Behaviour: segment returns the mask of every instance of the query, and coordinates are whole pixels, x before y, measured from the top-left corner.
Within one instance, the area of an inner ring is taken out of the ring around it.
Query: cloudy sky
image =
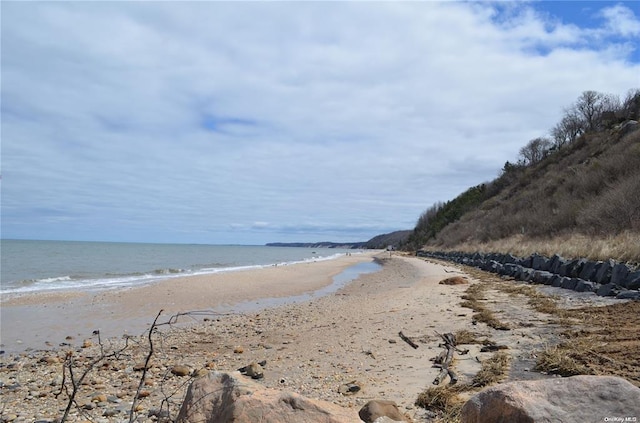
[[[496,178],[506,160],[515,160],[519,149],[530,139],[545,135],[584,90],[594,90],[624,96],[629,89],[640,87],[640,12],[633,2],[97,2],[2,2],[2,110],[2,238],[257,244],[274,241],[364,241],[380,233],[412,228],[420,214],[435,202],[451,200],[468,187]]]

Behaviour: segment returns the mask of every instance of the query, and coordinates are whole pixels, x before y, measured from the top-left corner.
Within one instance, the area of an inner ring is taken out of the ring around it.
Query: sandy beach
[[[23,395],[29,396],[30,388],[4,395],[5,414],[28,422],[31,418],[54,419],[65,402],[54,398],[55,382],[59,379],[64,351],[72,347],[89,356],[99,340],[89,332],[99,326],[103,344],[107,335],[141,335],[160,309],[165,309],[159,321],[166,321],[173,314],[201,310],[182,319],[195,324],[188,327],[163,325],[159,328],[163,335],[162,359],[153,375],[159,379],[172,365],[183,364],[192,369],[234,370],[255,361],[266,361],[264,384],[353,407],[371,398],[393,399],[405,410],[411,410],[417,394],[434,379],[439,370],[431,367],[429,359],[438,354],[440,338],[435,333],[455,331],[470,326],[470,310],[459,307],[459,295],[467,287],[439,285],[440,280],[460,272],[455,268],[431,263],[412,257],[392,256],[386,252],[370,252],[328,261],[173,280],[135,289],[68,296],[24,297],[9,299],[3,303],[3,340],[32,331],[34,323],[28,319],[11,328],[7,319],[32,314],[47,321],[46,332],[31,334],[45,347],[45,342],[52,346],[51,351],[35,352],[15,356],[4,353],[3,360],[24,362],[18,375],[11,377],[28,380],[37,372],[40,383],[31,381],[31,391],[36,390],[38,397],[30,396],[26,410]],[[334,293],[300,302],[254,311],[233,311],[233,304],[251,304],[267,298],[288,297],[310,292],[330,285],[334,276],[351,266],[373,260],[376,255],[383,265],[380,271],[362,275]],[[130,358],[114,366],[110,372],[96,372],[82,399],[87,402],[97,390],[126,400],[138,375],[130,370],[145,355],[145,344],[141,341],[129,350]],[[362,389],[356,397],[338,393],[338,386],[355,380]],[[161,403],[161,396],[157,386],[143,404],[150,408]],[[477,366],[470,361],[457,367],[462,377],[473,374]],[[421,347],[413,349],[398,337],[399,330],[411,338]],[[67,319],[76,319],[72,333],[64,326]],[[10,384],[9,373],[2,373],[2,384]],[[48,365],[40,361],[45,355],[52,364]],[[36,408],[41,415],[29,415]],[[59,347],[61,341],[72,345]],[[180,381],[164,380],[169,384]]]
[[[174,418],[191,379],[213,370],[234,371],[253,362],[264,362],[264,378],[258,382],[267,387],[296,392],[311,398],[325,400],[356,410],[371,399],[395,400],[402,412],[414,421],[430,421],[428,412],[415,406],[417,395],[432,384],[439,371],[430,361],[442,351],[440,334],[467,329],[480,338],[492,339],[508,348],[513,361],[509,379],[550,377],[529,370],[535,365],[535,352],[557,338],[558,327],[548,315],[530,308],[527,297],[490,288],[507,282],[447,264],[384,252],[370,252],[328,261],[184,279],[175,279],[141,288],[72,296],[20,297],[3,302],[3,339],[22,334],[46,348],[15,354],[6,352],[0,356],[0,382],[3,422],[53,422],[63,413],[69,397],[62,393],[64,359],[71,350],[76,375],[88,369],[67,421],[108,423],[126,420],[141,377],[140,367],[149,352],[149,340],[144,333],[160,309],[164,310],[153,333],[154,353],[144,386],[144,395],[137,407],[138,422],[157,422],[161,406]],[[488,279],[486,302],[501,320],[508,322],[512,330],[500,332],[474,320],[473,311],[460,305],[466,290],[476,283],[485,284]],[[454,367],[461,383],[469,383],[492,352],[481,352],[482,343],[472,343],[467,355],[456,355]],[[328,295],[309,295],[331,286],[334,276],[353,266],[375,260],[382,265],[379,271],[363,274]],[[47,332],[26,333],[35,327],[29,318],[45,319]],[[445,285],[438,282],[453,276],[463,276],[470,284]],[[351,382],[361,389],[347,396],[339,388]],[[22,316],[28,320],[10,328],[7,317]],[[90,363],[103,353],[120,352],[91,367]],[[279,305],[277,300],[308,293],[297,301]],[[176,313],[187,313],[180,318],[186,324],[166,324]],[[401,331],[419,347],[413,348],[399,336]],[[177,365],[189,370],[181,376],[173,373]],[[64,325],[68,319],[77,319],[71,326]],[[97,326],[101,335],[90,335]],[[589,304],[585,298],[577,306]]]

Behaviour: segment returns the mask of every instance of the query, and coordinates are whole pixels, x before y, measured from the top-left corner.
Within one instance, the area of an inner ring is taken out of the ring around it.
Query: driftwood
[[[509,347],[504,345],[488,345],[481,348],[480,352],[493,352],[506,349],[509,349]]]
[[[400,338],[407,343],[412,347],[416,350],[419,346],[409,338],[406,335],[405,336],[401,330],[399,333]]]
[[[441,368],[440,372],[433,382],[434,385],[439,385],[447,375],[450,377],[450,384],[452,385],[458,382],[457,375],[449,367],[452,361],[454,352],[456,349],[456,341],[455,336],[451,333],[446,333],[441,335],[440,335],[444,341],[445,350],[441,352],[439,356],[434,360],[435,362],[434,366]]]

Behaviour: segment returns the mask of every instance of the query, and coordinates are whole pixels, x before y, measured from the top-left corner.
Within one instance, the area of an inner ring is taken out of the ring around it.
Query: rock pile
[[[519,258],[509,254],[501,254],[493,253],[489,254],[475,253],[418,251],[416,254],[421,257],[430,257],[476,267],[485,271],[515,278],[517,280],[569,289],[579,292],[593,292],[600,296],[614,297],[620,299],[640,299],[640,270],[612,260],[602,261],[592,261],[583,258],[579,259],[569,260],[557,255],[547,257],[537,254],[524,258]]]

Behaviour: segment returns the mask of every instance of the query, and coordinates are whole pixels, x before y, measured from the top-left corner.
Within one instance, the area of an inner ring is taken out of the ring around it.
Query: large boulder
[[[466,402],[462,409],[461,416],[461,423],[497,423],[501,422],[522,423],[554,422],[558,423],[591,422],[607,421],[606,418],[625,416],[638,416],[640,400],[640,389],[622,378],[610,376],[575,376],[566,378],[556,378],[532,381],[521,381],[507,383],[488,388],[475,395]]]
[[[297,422],[302,423],[349,423],[360,422],[357,412],[325,401],[308,399],[298,394],[267,388],[243,376],[238,372],[211,372],[208,376],[196,379],[188,389],[176,421],[180,423],[250,423],[254,422],[271,423]]]

